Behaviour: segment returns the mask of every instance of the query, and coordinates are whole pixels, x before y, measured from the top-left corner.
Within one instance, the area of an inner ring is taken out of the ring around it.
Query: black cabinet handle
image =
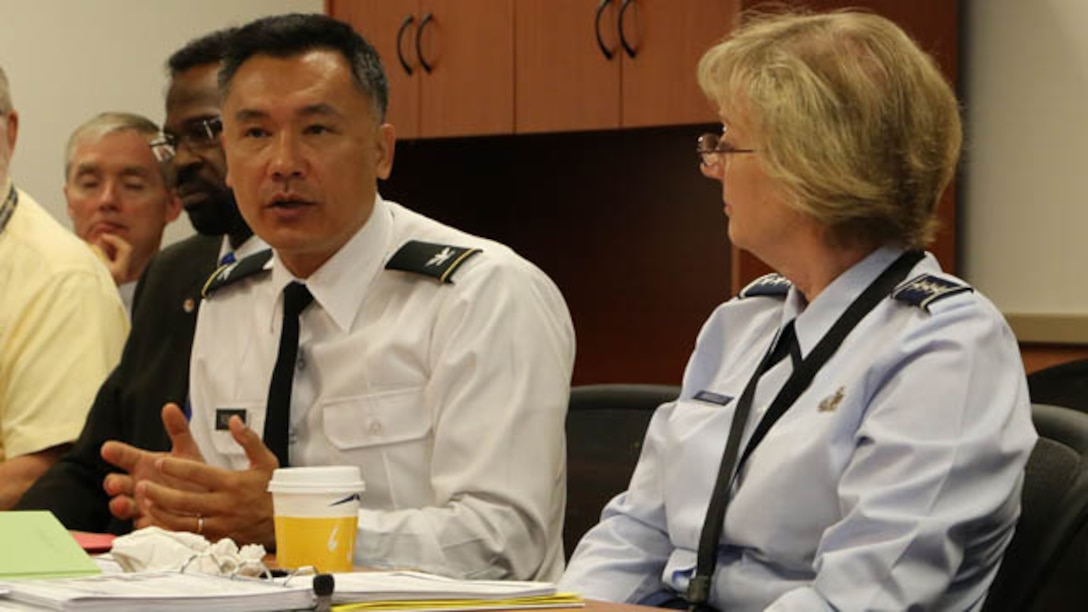
[[[433,16],[431,13],[427,13],[422,19],[417,29],[416,42],[416,51],[420,64],[427,74],[432,72],[432,66],[424,59],[421,47],[421,42],[425,26],[433,20]]]
[[[624,31],[624,17],[627,10],[634,2],[634,0],[623,0],[618,17],[618,31],[621,44],[624,50],[630,58],[635,58],[637,50],[632,47],[627,40]]]
[[[398,59],[403,69],[409,76],[413,74],[413,70],[402,53],[402,43],[404,34],[410,24],[411,25],[414,21],[414,17],[409,14],[405,18],[398,30],[396,40],[396,49]]]
[[[600,24],[605,8],[610,4],[611,0],[601,0],[601,1],[596,11],[595,22],[595,34],[597,43],[602,53],[607,60],[611,60],[613,57],[613,53],[605,45],[601,37]]]

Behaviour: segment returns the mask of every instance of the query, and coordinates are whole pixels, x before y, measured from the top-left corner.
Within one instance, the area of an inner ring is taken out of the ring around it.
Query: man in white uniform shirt
[[[385,78],[374,49],[346,25],[319,15],[292,15],[262,19],[238,30],[219,76],[230,185],[251,228],[275,250],[271,256],[248,258],[210,280],[194,342],[191,379],[192,422],[189,428],[174,405],[163,411],[177,454],[203,457],[206,462],[156,456],[118,444],[106,456],[137,477],[131,492],[143,510],[143,523],[273,545],[272,507],[265,487],[276,465],[358,464],[366,481],[355,562],[367,566],[406,567],[469,578],[557,578],[562,566],[561,528],[565,497],[563,428],[575,347],[571,322],[560,292],[541,271],[503,245],[460,232],[379,197],[375,183],[391,171],[395,139],[392,125],[382,123],[387,99]],[[299,315],[300,341],[285,427],[277,431],[269,382],[276,366],[285,295],[302,284],[314,301]]]

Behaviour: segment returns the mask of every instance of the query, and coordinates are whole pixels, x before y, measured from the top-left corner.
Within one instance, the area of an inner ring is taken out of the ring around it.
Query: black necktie
[[[794,324],[794,320],[790,320],[783,328],[771,353],[767,359],[762,365],[760,370],[757,376],[761,376],[789,354],[795,369],[801,360],[800,349],[796,336]]]
[[[265,444],[276,454],[281,468],[289,466],[288,453],[288,436],[290,425],[290,412],[292,391],[299,337],[299,315],[313,301],[313,297],[305,285],[297,282],[290,282],[283,291],[283,319],[278,354],[269,389],[264,435]]]

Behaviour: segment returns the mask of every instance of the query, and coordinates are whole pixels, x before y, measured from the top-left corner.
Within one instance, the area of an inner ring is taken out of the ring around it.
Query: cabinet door
[[[398,138],[414,138],[419,136],[420,91],[421,71],[416,53],[415,39],[420,20],[419,0],[328,0],[328,12],[330,16],[350,24],[374,46],[380,55],[389,82],[390,98],[386,120],[394,125]]]
[[[514,0],[423,0],[419,34],[422,59],[431,67],[422,77],[420,133],[421,137],[434,137],[512,133],[514,126]]]
[[[620,78],[621,52],[616,24],[620,0],[517,0],[515,22],[516,65],[515,92],[516,107],[515,130],[520,133],[577,130],[620,128]]]
[[[627,127],[716,122],[718,116],[698,87],[695,75],[697,62],[706,50],[729,33],[735,23],[739,8],[737,0],[628,0],[620,25],[625,39],[635,52],[633,59],[625,51],[622,72],[622,125]]]

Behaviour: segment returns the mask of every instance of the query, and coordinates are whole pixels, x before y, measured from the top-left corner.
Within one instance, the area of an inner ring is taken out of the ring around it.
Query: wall
[[[164,63],[168,55],[193,37],[221,27],[241,24],[259,16],[284,12],[322,12],[323,0],[3,0],[4,35],[0,39],[0,61],[10,81],[13,100],[22,120],[11,172],[14,179],[69,227],[62,190],[64,150],[68,136],[78,125],[100,111],[124,110],[142,113],[159,123],[163,117],[163,95],[166,83]],[[167,242],[193,233],[184,217],[168,228]]]
[[[961,236],[963,270],[967,278],[990,297],[1008,317],[1021,341],[1088,343],[1088,283],[1084,282],[1088,253],[1088,122],[1088,38],[1083,35],[1088,22],[1088,3],[1078,0],[966,0],[963,75],[968,137],[964,163]]]

